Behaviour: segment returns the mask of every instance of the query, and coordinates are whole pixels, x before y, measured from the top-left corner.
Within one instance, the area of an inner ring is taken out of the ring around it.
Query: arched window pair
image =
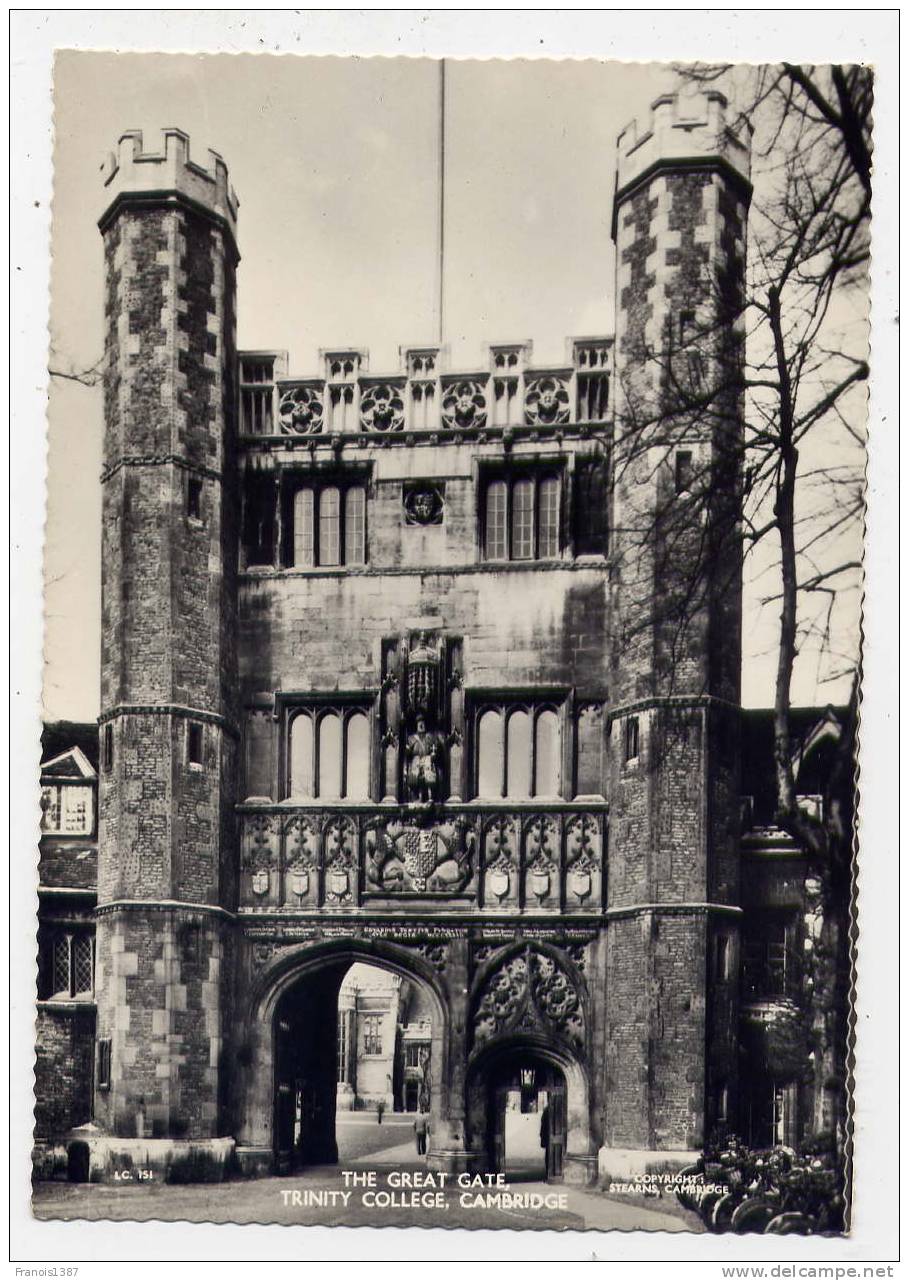
[[[288,763],[288,794],[291,799],[338,799],[365,800],[369,798],[369,777],[370,743],[369,718],[363,710],[305,709],[294,714],[290,724]]]
[[[356,565],[365,563],[365,532],[366,492],[364,486],[357,484],[344,487],[330,484],[322,486],[305,486],[295,491],[293,505],[293,563],[295,567]]]
[[[561,725],[559,713],[551,707],[540,708],[519,706],[510,709],[502,707],[487,708],[480,713],[477,724],[477,795],[481,798],[557,798],[561,791]]]

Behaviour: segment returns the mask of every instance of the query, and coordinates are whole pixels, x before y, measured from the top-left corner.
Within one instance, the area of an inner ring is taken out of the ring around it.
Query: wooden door
[[[548,1180],[560,1180],[563,1176],[565,1147],[566,1143],[566,1090],[564,1084],[559,1083],[549,1087],[548,1107],[549,1111],[549,1140],[546,1156],[546,1175]]]

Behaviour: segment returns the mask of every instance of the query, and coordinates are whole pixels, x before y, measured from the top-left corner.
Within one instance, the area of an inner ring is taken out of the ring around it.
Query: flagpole
[[[439,197],[438,220],[438,341],[440,348],[443,344],[444,324],[444,269],[445,199],[445,59],[441,58],[439,65],[440,72],[439,83]]]

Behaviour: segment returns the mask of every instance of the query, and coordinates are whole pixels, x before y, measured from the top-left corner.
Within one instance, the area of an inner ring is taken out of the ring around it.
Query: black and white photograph
[[[602,1259],[620,1233],[649,1234],[673,1258],[722,1257],[765,1238],[845,1244],[854,1228],[856,1172],[868,1161],[855,1104],[862,944],[859,762],[864,787],[863,646],[869,434],[897,429],[870,417],[872,207],[877,221],[876,72],[860,52],[839,62],[714,59],[706,38],[703,59],[518,58],[313,56],[307,53],[56,48],[53,57],[53,196],[47,305],[43,680],[39,745],[23,741],[40,838],[23,859],[37,909],[18,993],[34,1006],[30,1212],[37,1225],[210,1224],[584,1234]]]

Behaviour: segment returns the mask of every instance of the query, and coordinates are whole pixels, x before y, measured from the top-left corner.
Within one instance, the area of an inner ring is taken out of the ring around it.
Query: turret
[[[613,214],[617,278],[611,723],[607,1054],[609,1079],[605,1128],[607,1148],[640,1152],[698,1148],[735,1087],[735,988],[738,906],[737,798],[740,665],[741,556],[740,552],[743,324],[745,232],[750,189],[748,136],[732,130],[721,93],[661,96],[646,127],[630,124],[619,137],[617,183]]]
[[[205,1139],[220,1133],[222,1038],[221,1005],[226,958],[223,909],[234,903],[235,847],[233,810],[236,767],[236,504],[232,465],[236,421],[235,289],[237,205],[223,160],[211,152],[207,169],[191,160],[187,135],[169,128],[162,151],[144,151],[142,134],[129,131],[104,169],[107,204],[100,221],[106,260],[106,346],[102,561],[102,708],[97,959],[98,1047],[95,1118],[113,1136]]]

